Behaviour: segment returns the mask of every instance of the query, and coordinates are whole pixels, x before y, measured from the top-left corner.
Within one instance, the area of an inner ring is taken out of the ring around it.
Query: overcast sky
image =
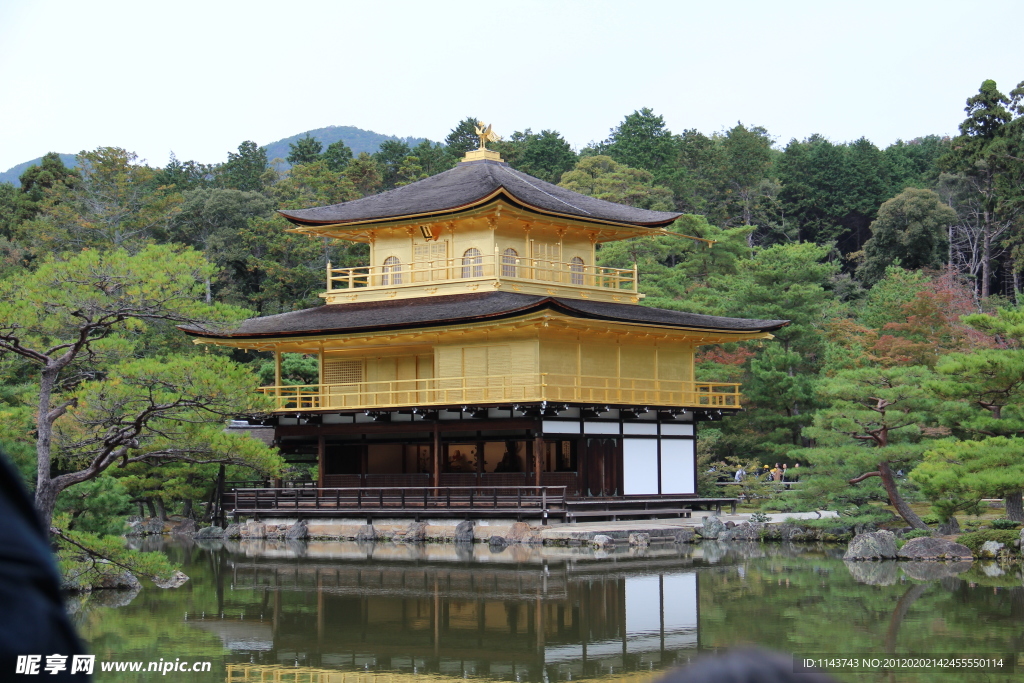
[[[1024,4],[1021,0],[745,2],[557,0],[474,1],[190,1],[158,2],[0,0],[0,171],[49,151],[70,152],[115,145],[133,151],[153,165],[165,165],[172,150],[178,158],[217,163],[247,138],[264,144],[313,128],[346,124],[382,133],[442,140],[462,117],[477,116],[503,135],[526,128],[558,130],[576,148],[601,139],[628,113],[645,106],[664,116],[670,130],[719,131],[738,122],[765,127],[779,144],[818,132],[837,142],[865,136],[880,146],[926,134],[955,134],[966,100],[989,77],[1006,93],[1024,78]]]

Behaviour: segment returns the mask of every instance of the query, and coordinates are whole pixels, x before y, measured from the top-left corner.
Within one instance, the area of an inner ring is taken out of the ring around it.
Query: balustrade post
[[[332,264],[328,259],[326,275],[327,279],[327,290],[330,291],[333,289],[332,282]]]

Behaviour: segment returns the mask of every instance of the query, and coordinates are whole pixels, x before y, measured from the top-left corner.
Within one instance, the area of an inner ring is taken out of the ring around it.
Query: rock
[[[756,541],[760,540],[760,534],[762,526],[760,523],[755,523],[743,522],[719,535],[719,540],[740,541]]]
[[[679,529],[674,532],[673,537],[674,542],[682,544],[694,543],[696,539],[696,533],[691,529]]]
[[[900,559],[913,560],[973,560],[973,553],[965,546],[945,539],[932,537],[922,537],[909,540],[899,551],[897,555]]]
[[[1004,570],[996,563],[990,563],[992,562],[982,564],[982,570],[985,575],[994,578],[1005,575]]]
[[[897,580],[897,569],[898,563],[894,561],[864,562],[845,560],[845,563],[852,577],[858,582],[870,585],[886,586],[895,584]]]
[[[997,558],[1004,547],[1004,544],[996,541],[989,540],[984,542],[979,550],[978,557],[985,558],[990,558],[994,559]]]
[[[629,547],[646,548],[650,545],[650,535],[647,533],[630,533],[628,539]]]
[[[734,528],[736,525],[736,523],[732,521],[726,521],[725,523],[725,527],[730,530]]]
[[[458,544],[473,543],[474,541],[474,522],[470,520],[466,520],[459,523],[456,527],[454,533],[454,542]]]
[[[508,541],[504,537],[497,535],[493,535],[488,538],[488,543],[492,550],[496,549],[504,549],[508,545]]]
[[[909,561],[900,563],[900,567],[906,576],[914,580],[929,581],[935,581],[956,576],[969,570],[974,565],[972,561],[945,562],[940,561]]]
[[[223,537],[229,539],[236,539],[241,538],[242,534],[241,529],[241,525],[237,523],[232,523],[225,528],[223,533]]]
[[[1022,528],[1019,535],[1018,547],[1022,548],[1022,551],[1024,551],[1024,528]]]
[[[515,543],[522,543],[527,542],[533,536],[534,532],[532,528],[527,523],[521,522],[515,522],[510,528],[505,537],[510,544]]]
[[[374,526],[370,524],[366,524],[361,526],[357,531],[354,540],[357,542],[374,542],[379,539],[377,532]]]
[[[614,540],[606,535],[600,534],[593,537],[590,542],[591,546],[597,549],[606,549],[614,546]]]
[[[130,572],[126,570],[119,573],[104,576],[93,582],[93,589],[127,589],[132,590],[141,588],[141,584],[135,576]]]
[[[131,603],[139,594],[142,588],[140,583],[138,587],[114,590],[105,590],[95,591],[90,594],[88,605],[92,606],[98,606],[112,608],[117,608],[125,606]]]
[[[128,536],[142,536],[162,534],[164,531],[164,522],[156,518],[147,518],[130,523],[129,529],[125,535]]]
[[[424,522],[412,522],[403,536],[401,537],[400,542],[407,543],[421,543],[425,541],[426,537],[426,530],[427,524]]]
[[[856,535],[849,545],[843,559],[854,561],[888,559],[893,559],[897,557],[897,552],[894,534],[885,530]]]
[[[194,535],[198,529],[196,522],[191,519],[186,519],[173,527],[171,533],[175,535]]]
[[[210,527],[205,527],[199,530],[195,535],[196,539],[215,538],[223,538],[225,535],[225,530],[218,526],[208,526]]]
[[[717,516],[712,515],[708,517],[704,517],[702,526],[697,531],[703,539],[713,540],[717,539],[720,534],[727,528]]]
[[[939,535],[956,535],[960,533],[961,529],[958,521],[955,516],[951,516],[946,523],[938,525],[935,533]]]
[[[786,541],[800,542],[817,540],[817,532],[802,526],[790,523],[784,523],[778,526],[781,540]]]
[[[285,538],[291,540],[305,540],[309,538],[309,533],[307,524],[305,520],[300,520],[286,529],[285,534]]]
[[[267,537],[267,530],[265,524],[250,519],[242,528],[241,533],[242,536],[250,539],[263,539]]]
[[[153,582],[157,587],[167,589],[174,588],[178,588],[189,580],[189,577],[180,571],[175,571],[171,577],[167,579],[161,579],[154,577]]]

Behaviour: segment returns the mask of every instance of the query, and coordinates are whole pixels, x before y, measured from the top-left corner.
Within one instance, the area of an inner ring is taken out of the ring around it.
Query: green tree
[[[241,249],[239,235],[245,228],[250,218],[267,215],[274,206],[274,201],[259,193],[228,189],[197,189],[185,193],[181,207],[170,228],[169,235],[172,240],[192,247],[204,253],[207,259],[220,269],[222,288],[228,290],[241,288],[244,292],[244,283],[247,277],[247,253]],[[206,280],[206,303],[213,303],[212,273]]]
[[[156,171],[139,163],[135,154],[119,148],[102,147],[90,152],[82,152],[77,156],[80,176],[74,183],[57,183],[47,194],[36,219],[20,226],[25,240],[30,240],[41,253],[64,250],[70,248],[127,248],[135,250],[154,239],[163,236],[181,201],[181,195],[166,188],[153,186]]]
[[[323,148],[322,143],[312,137],[307,133],[304,137],[299,139],[296,143],[289,143],[289,153],[286,159],[289,163],[295,165],[312,163],[320,159]]]
[[[629,167],[618,163],[608,156],[590,156],[581,159],[572,170],[565,173],[559,185],[576,192],[608,201],[647,209],[669,211],[674,207],[669,189],[653,184],[653,174],[643,170]]]
[[[156,173],[154,183],[159,186],[173,186],[176,191],[183,192],[212,186],[215,175],[215,168],[211,165],[198,163],[191,160],[183,162],[179,161],[172,151],[168,164]]]
[[[516,164],[510,164],[515,168],[540,179],[555,184],[559,183],[562,175],[574,167],[578,159],[568,142],[555,130],[543,130],[537,135],[527,129],[523,142],[521,155]]]
[[[737,208],[732,213],[737,216],[743,225],[752,225],[755,220],[755,214],[758,204],[764,197],[766,186],[763,181],[769,177],[775,156],[771,148],[773,142],[765,129],[760,127],[747,128],[738,122],[735,127],[729,130],[721,140],[725,164],[724,174],[728,181],[730,192],[733,198],[732,204]]]
[[[385,140],[379,147],[378,151],[372,155],[381,172],[382,188],[386,190],[394,188],[399,181],[399,171],[405,158],[410,155],[410,149],[407,143],[397,140]]]
[[[1007,107],[1011,102],[998,88],[994,80],[984,80],[978,93],[968,99],[965,111],[969,116],[959,125],[960,135],[952,141],[950,152],[938,161],[943,168],[963,174],[968,180],[980,199],[979,231],[980,263],[980,297],[989,297],[992,280],[995,242],[1006,229],[1006,224],[1000,225],[1000,210],[1001,189],[1000,177],[1011,165],[1022,164],[1020,160],[1007,157],[1007,126],[1013,118]]]
[[[924,454],[924,461],[913,470],[910,476],[918,485],[941,517],[948,518],[962,510],[972,514],[979,514],[982,499],[992,497],[1020,500],[1021,484],[1024,479],[1024,460],[1019,456],[1024,450],[1024,439],[999,436],[976,441],[961,441],[947,440],[934,445]],[[1024,522],[1019,506],[1014,509],[1007,508],[1008,518]]]
[[[415,156],[423,170],[424,175],[431,176],[449,169],[453,167],[456,162],[452,161],[445,147],[442,143],[432,142],[429,140],[424,140],[411,150],[411,156]]]
[[[381,170],[376,161],[368,153],[362,153],[348,165],[344,173],[348,179],[364,197],[375,193],[380,190],[383,182]]]
[[[879,478],[889,503],[910,526],[919,529],[928,528],[911,508],[900,491],[900,483],[893,469],[908,471],[920,461],[925,447],[921,441],[923,426],[931,422],[935,400],[923,385],[932,378],[930,371],[922,367],[869,368],[839,371],[819,385],[818,394],[825,407],[815,413],[813,426],[807,428],[804,433],[818,442],[818,447],[799,451],[799,457],[808,459],[815,468],[819,487],[830,478],[834,482],[841,476],[851,487],[873,477]],[[843,445],[851,439],[860,446]]]
[[[879,208],[877,218],[871,224],[871,237],[864,245],[864,262],[858,267],[857,274],[868,286],[877,282],[885,275],[887,267],[898,260],[901,266],[911,270],[940,267],[945,259],[948,245],[947,236],[948,227],[958,219],[956,213],[942,202],[937,194],[927,189],[908,188],[897,196],[887,201]]]
[[[228,161],[220,167],[219,179],[224,188],[251,192],[263,190],[263,176],[268,167],[266,150],[251,141],[245,141],[239,145],[237,153],[228,152]]]
[[[161,354],[136,357],[151,325],[174,323],[201,325],[238,319],[242,312],[223,306],[202,304],[203,282],[212,267],[195,251],[168,246],[149,246],[133,256],[124,250],[105,252],[87,250],[65,260],[50,259],[29,275],[0,282],[0,361],[32,366],[35,376],[36,505],[45,523],[49,525],[59,492],[103,474],[108,468],[142,461],[233,462],[271,471],[279,466],[279,457],[260,442],[223,433],[223,419],[240,413],[261,411],[267,404],[256,392],[256,378],[246,369],[217,354]]]
[[[331,171],[336,172],[344,172],[353,157],[353,152],[344,142],[340,140],[329,145],[322,155],[323,160]]]
[[[675,137],[666,127],[663,117],[655,114],[650,108],[643,108],[626,116],[622,122],[612,130],[603,153],[622,165],[651,172],[658,178],[660,171],[675,160],[677,153],[677,145]]]
[[[444,142],[449,161],[453,165],[464,157],[466,152],[477,149],[479,145],[479,139],[476,133],[477,119],[473,117],[465,117],[450,132]]]

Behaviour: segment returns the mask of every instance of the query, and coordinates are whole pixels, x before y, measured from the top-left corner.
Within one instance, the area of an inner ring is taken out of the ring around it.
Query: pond
[[[644,682],[702,652],[751,643],[803,656],[883,657],[889,654],[1003,657],[1005,669],[987,673],[955,671],[904,671],[891,678],[878,673],[836,673],[838,680],[995,681],[1024,679],[1013,668],[1024,649],[1024,589],[1017,566],[924,563],[844,563],[840,546],[708,542],[605,552],[582,548],[458,546],[279,541],[237,542],[147,539],[139,547],[164,552],[192,578],[181,589],[161,590],[148,583],[137,595],[107,592],[69,600],[74,621],[97,659],[97,681],[152,681],[158,673],[100,672],[100,662],[177,660],[211,662],[210,672],[170,672],[164,681],[314,681],[322,683],[404,683],[466,679],[549,682],[599,678]]]

